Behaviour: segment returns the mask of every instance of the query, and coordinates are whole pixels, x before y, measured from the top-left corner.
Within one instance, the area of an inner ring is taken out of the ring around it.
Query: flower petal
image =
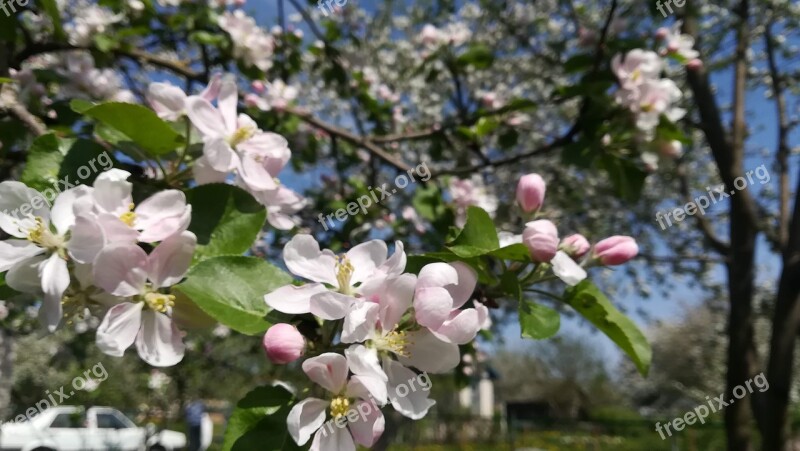
[[[75,226],[72,231],[70,238],[67,244],[67,249],[74,260],[79,263],[92,263],[106,243],[105,233],[101,225],[96,219],[85,216],[78,216],[74,221]]]
[[[207,100],[198,96],[189,96],[186,102],[187,105],[186,112],[192,123],[204,136],[214,138],[224,137],[233,132],[233,129],[227,129],[223,118],[220,112]]]
[[[45,255],[36,255],[25,260],[20,261],[9,270],[6,274],[6,282],[10,288],[20,292],[38,295],[42,294],[42,284],[39,269],[41,265],[48,257]]]
[[[249,189],[253,191],[267,191],[274,190],[278,188],[274,175],[270,173],[265,165],[263,154],[249,151],[242,155],[238,169],[238,175]]]
[[[36,225],[32,218],[40,217],[45,223],[49,223],[50,215],[50,207],[45,198],[37,191],[20,182],[12,181],[0,182],[0,229],[12,236],[18,238],[27,238],[27,230]],[[25,216],[20,210],[22,206],[31,211]],[[42,204],[40,208],[34,208],[33,201],[38,198],[36,205]]]
[[[75,203],[81,199],[91,196],[93,191],[92,188],[85,186],[79,186],[63,192],[56,198],[51,211],[51,222],[55,227],[59,234],[65,235],[76,222],[75,211]]]
[[[383,331],[390,331],[394,329],[411,306],[414,295],[417,278],[412,274],[405,274],[391,279],[386,283],[386,290],[380,300],[380,311],[379,318]]]
[[[343,325],[341,340],[344,343],[364,342],[375,331],[380,309],[379,305],[371,302],[359,302],[348,312]]]
[[[129,211],[130,207],[133,203],[132,194],[132,184],[126,180],[132,175],[126,171],[118,169],[111,169],[100,174],[96,179],[94,183],[93,195],[97,208],[102,212],[106,212],[118,217],[123,214]]]
[[[350,432],[347,427],[339,427],[329,422],[330,426],[327,425],[319,430],[315,435],[309,451],[357,451]]]
[[[468,265],[462,262],[454,262],[449,264],[458,272],[458,284],[445,287],[450,293],[453,299],[453,308],[459,308],[465,304],[471,298],[477,284],[477,273]]]
[[[448,372],[457,367],[460,361],[460,354],[458,346],[454,344],[444,342],[435,337],[431,332],[425,329],[408,333],[408,343],[406,350],[408,357],[398,356],[400,362],[407,366],[412,366],[422,371],[436,374]]]
[[[280,312],[290,314],[302,314],[310,312],[310,301],[311,297],[319,293],[328,292],[328,289],[321,284],[310,284],[301,286],[287,285],[279,288],[264,296],[266,304],[271,308]]]
[[[371,275],[375,272],[377,268],[387,261],[388,250],[385,242],[381,240],[373,240],[357,245],[348,251],[346,255],[353,266],[354,270],[351,280],[351,285],[355,285],[366,280]]]
[[[195,234],[187,231],[169,238],[160,243],[153,252],[149,255],[147,267],[148,278],[153,284],[155,288],[169,287],[178,283],[185,275],[192,261],[197,242]]]
[[[450,292],[444,288],[440,287],[432,287],[428,288],[417,288],[414,301],[415,317],[418,323],[424,327],[433,328],[438,328],[448,319],[452,310],[453,301]]]
[[[45,252],[43,249],[26,240],[22,240],[10,239],[11,240],[0,241],[0,273],[7,271],[19,263],[27,259]]]
[[[346,358],[340,354],[332,353],[325,353],[316,357],[305,360],[302,365],[303,370],[310,379],[327,390],[334,394],[338,394],[342,392],[347,381],[348,371],[348,366]]]
[[[167,367],[175,365],[183,359],[185,351],[185,346],[182,340],[182,334],[168,315],[151,310],[142,313],[142,326],[136,339],[136,346],[140,357],[147,363],[156,367]]]
[[[305,445],[313,433],[319,429],[325,421],[326,415],[326,410],[330,402],[315,398],[307,398],[294,405],[287,417],[287,425],[289,433],[297,444],[301,446]]]
[[[352,373],[356,375],[369,376],[376,377],[384,381],[388,380],[386,375],[379,365],[377,350],[373,348],[369,348],[363,345],[353,345],[345,350],[345,355],[347,359],[349,368]]]
[[[568,285],[572,286],[576,285],[587,277],[586,271],[567,254],[563,251],[558,251],[555,256],[551,261],[553,273]]]
[[[481,328],[482,322],[477,310],[475,309],[464,309],[466,310],[455,311],[451,313],[451,318],[445,321],[440,327],[430,330],[434,335],[441,340],[446,342],[460,345],[468,343],[473,340]]]
[[[417,289],[435,287],[445,287],[449,285],[454,285],[458,284],[459,278],[459,274],[456,268],[446,263],[433,263],[425,266],[421,269],[418,278]]]
[[[207,138],[204,144],[204,157],[213,170],[227,172],[237,168],[240,163],[238,157],[226,140],[222,137],[215,137],[211,138]]]
[[[430,408],[437,403],[433,400],[429,399],[429,395],[431,387],[429,378],[425,375],[418,375],[398,362],[385,357],[383,363],[383,367],[389,379],[389,399],[396,411],[409,418],[414,420],[418,420],[426,416]],[[423,376],[427,379],[427,384],[422,382]]]
[[[335,320],[345,318],[352,309],[355,303],[359,302],[354,297],[335,292],[329,290],[325,290],[313,295],[310,301],[310,312],[314,315],[326,320]]]
[[[357,398],[376,402],[381,406],[386,404],[388,400],[387,382],[378,377],[372,376],[363,376],[355,375],[350,378],[347,386],[346,395],[350,398]]]
[[[66,261],[57,254],[54,253],[40,265],[40,274],[44,299],[39,311],[39,317],[41,322],[52,332],[57,328],[62,316],[62,306],[61,302],[64,294],[70,283],[70,276]]]
[[[226,129],[230,131],[237,129],[237,114],[238,92],[235,80],[232,76],[224,76],[220,82],[217,103]]]
[[[96,257],[93,277],[97,286],[116,296],[128,297],[142,293],[147,281],[147,266],[148,256],[139,246],[125,244],[114,244],[104,248]]]
[[[335,270],[336,264],[336,256],[329,250],[320,251],[319,245],[315,239],[310,235],[304,234],[297,234],[289,241],[284,248],[284,260],[289,271],[298,276],[317,282],[327,283],[332,285],[338,287]]]
[[[124,302],[109,309],[97,330],[96,337],[96,344],[101,351],[109,355],[117,357],[122,357],[126,349],[130,347],[134,342],[141,326],[142,318],[143,302],[132,303],[130,302]]]
[[[360,414],[357,420],[349,423],[349,428],[355,442],[367,448],[372,447],[383,434],[385,427],[385,418],[379,408],[372,403],[364,401],[360,401],[355,404],[355,410]]]

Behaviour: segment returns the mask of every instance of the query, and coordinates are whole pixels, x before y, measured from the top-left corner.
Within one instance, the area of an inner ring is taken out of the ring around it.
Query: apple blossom
[[[663,66],[662,60],[655,52],[638,49],[634,49],[623,56],[619,54],[614,56],[612,60],[612,70],[619,80],[623,89],[634,89],[646,81],[658,78]]]
[[[559,240],[557,228],[551,221],[542,219],[527,223],[523,235],[523,242],[528,248],[532,258],[536,262],[549,262],[555,255],[558,249]]]
[[[99,349],[107,354],[119,357],[135,342],[140,357],[150,365],[162,367],[175,365],[182,360],[185,348],[181,333],[172,318],[176,297],[169,292],[169,288],[182,280],[189,268],[197,242],[196,236],[190,232],[184,232],[162,241],[149,256],[140,246],[129,244],[112,244],[104,248],[96,258],[93,275],[96,285],[114,296],[123,297],[127,300],[109,309],[98,329],[96,339]]]
[[[634,238],[627,236],[613,236],[600,241],[594,245],[593,256],[599,260],[604,265],[618,265],[623,264],[635,257],[638,253],[638,246]]]
[[[575,258],[579,258],[585,255],[590,250],[591,246],[588,240],[582,234],[574,234],[565,238],[561,241],[560,248],[564,250],[568,255]]]
[[[296,327],[289,324],[281,323],[274,325],[268,329],[263,339],[263,346],[269,360],[276,364],[285,364],[290,363],[300,358],[304,352],[305,344],[305,340]]]
[[[524,212],[529,213],[533,212],[541,208],[545,197],[546,185],[544,181],[540,175],[533,173],[521,177],[518,183],[516,191],[516,200]]]

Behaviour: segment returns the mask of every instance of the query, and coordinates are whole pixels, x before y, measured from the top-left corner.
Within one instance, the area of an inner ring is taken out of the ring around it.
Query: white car
[[[47,409],[26,422],[4,424],[0,429],[0,451],[100,451],[113,450],[136,451],[175,451],[186,447],[186,436],[180,432],[165,430],[157,433],[151,428],[140,428],[118,410],[106,407],[92,407],[85,411],[83,407],[60,406]]]

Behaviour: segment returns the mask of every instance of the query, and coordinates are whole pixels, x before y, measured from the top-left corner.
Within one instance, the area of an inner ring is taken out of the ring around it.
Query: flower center
[[[41,247],[53,251],[57,251],[64,246],[63,238],[52,233],[46,225],[41,217],[36,217],[35,219],[37,226],[29,231],[27,239],[32,242]]]
[[[350,282],[354,271],[354,267],[346,256],[339,256],[336,265],[336,276],[339,287],[339,292],[343,294],[350,294],[351,283]]]
[[[176,304],[174,302],[176,298],[174,295],[169,295],[153,292],[145,294],[144,299],[149,308],[158,312],[165,313]]]
[[[135,206],[132,202],[128,207],[128,212],[122,214],[119,219],[124,223],[130,227],[133,227],[137,217],[133,210],[134,210]]]
[[[638,68],[637,68],[632,72],[631,76],[631,78],[633,81],[637,81],[641,76],[641,70]]]
[[[231,147],[236,148],[240,144],[252,138],[256,133],[257,129],[252,126],[246,126],[237,129],[228,139],[228,142]]]
[[[331,401],[330,407],[330,411],[333,418],[336,419],[340,418],[346,415],[348,411],[350,406],[350,401],[346,397],[338,396]]]
[[[409,343],[407,333],[405,332],[393,331],[385,335],[378,337],[373,340],[374,345],[380,350],[388,351],[404,357],[409,357],[410,355],[406,349]]]

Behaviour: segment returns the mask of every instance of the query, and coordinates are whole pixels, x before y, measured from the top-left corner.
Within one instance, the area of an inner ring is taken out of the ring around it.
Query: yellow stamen
[[[29,231],[27,239],[41,247],[53,251],[57,251],[63,247],[64,243],[62,238],[53,234],[45,224],[41,217],[36,217],[35,219],[37,226]]]
[[[175,303],[174,302],[176,298],[174,295],[169,295],[158,293],[153,292],[145,294],[144,299],[147,304],[151,309],[162,313],[167,313],[168,309],[174,307]]]
[[[404,332],[393,331],[374,340],[374,344],[378,349],[392,352],[400,356],[407,357],[411,354],[406,350],[409,344],[407,333]]]
[[[350,406],[350,402],[347,398],[339,396],[335,398],[331,401],[330,408],[331,414],[334,419],[337,419],[346,415],[348,411]]]
[[[346,256],[340,256],[337,263],[336,262],[337,281],[339,285],[339,292],[343,294],[350,294],[351,283],[350,282],[354,271],[354,267]]]
[[[641,76],[641,70],[638,68],[634,70],[631,75],[631,79],[634,81],[638,80]]]
[[[231,147],[236,148],[240,144],[252,138],[256,133],[257,129],[252,126],[246,126],[237,129],[228,139],[228,143]]]
[[[135,207],[135,204],[130,204],[128,208],[130,210],[120,216],[120,220],[130,227],[133,227],[137,216],[133,211]]]

